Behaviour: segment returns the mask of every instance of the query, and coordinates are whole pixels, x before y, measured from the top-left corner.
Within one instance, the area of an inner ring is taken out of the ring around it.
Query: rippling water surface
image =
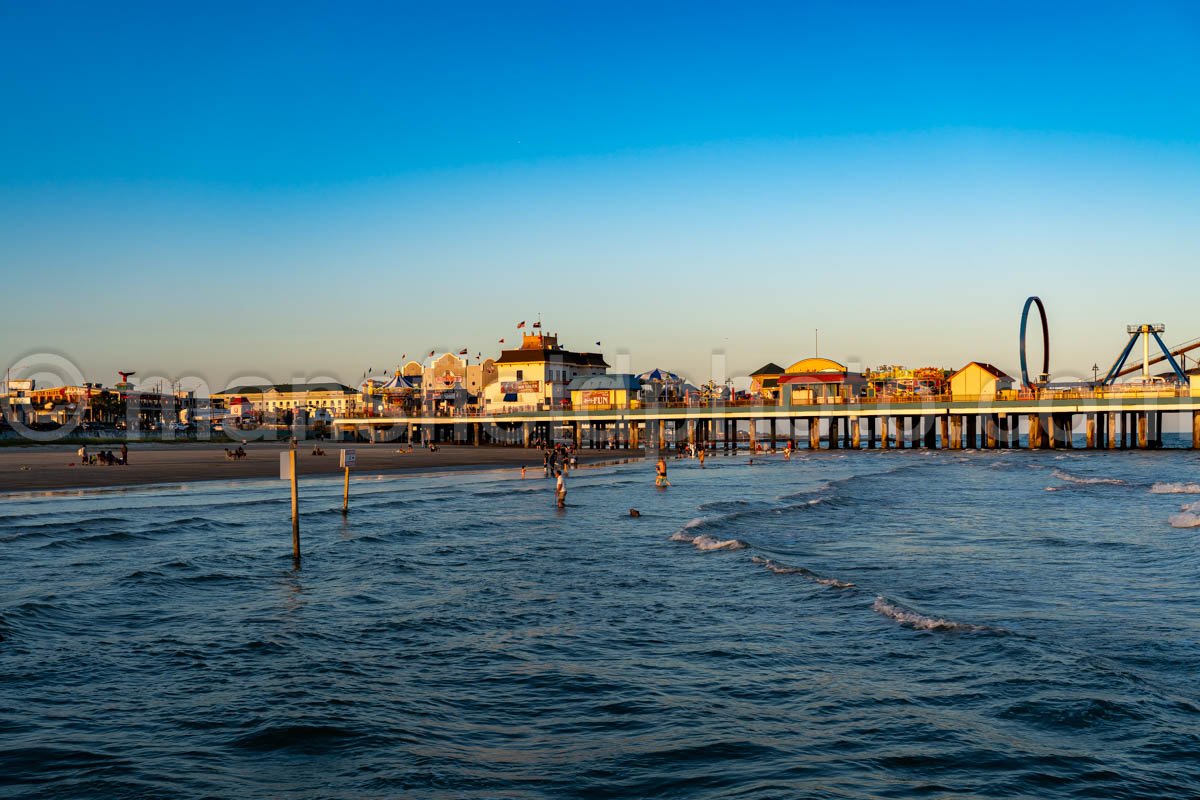
[[[17,797],[831,797],[1183,797],[1200,795],[1200,464],[1194,453],[935,453],[803,453],[791,461],[746,456],[671,463],[672,488],[656,491],[649,462],[580,471],[570,476],[568,509],[554,509],[550,481],[506,472],[355,480],[350,518],[341,518],[339,481],[310,480],[302,486],[304,564],[292,571],[286,485],[275,481],[7,498],[0,507],[0,794]]]

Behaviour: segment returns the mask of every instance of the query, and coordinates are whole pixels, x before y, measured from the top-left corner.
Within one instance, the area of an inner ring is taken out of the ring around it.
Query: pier
[[[985,401],[845,402],[806,405],[732,404],[641,406],[602,411],[565,409],[444,416],[345,417],[332,420],[333,438],[346,441],[446,442],[532,446],[533,442],[567,438],[582,448],[666,448],[668,439],[730,450],[739,448],[739,430],[749,434],[742,442],[752,449],[776,449],[789,440],[812,449],[939,448],[943,449],[1072,448],[1080,433],[1087,449],[1150,449],[1162,446],[1164,423],[1173,415],[1190,420],[1191,446],[1200,450],[1200,396],[1115,397],[1098,393],[1092,397],[1048,398]]]

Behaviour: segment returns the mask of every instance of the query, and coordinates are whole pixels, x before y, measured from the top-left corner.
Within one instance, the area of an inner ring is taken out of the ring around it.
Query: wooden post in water
[[[1040,441],[1041,437],[1041,426],[1040,415],[1031,413],[1028,417],[1028,428],[1027,445],[1028,449],[1038,449],[1041,445]]]
[[[1144,449],[1148,447],[1148,416],[1146,412],[1137,412],[1137,448]]]
[[[829,450],[838,449],[839,445],[839,426],[840,422],[839,418],[832,416],[828,418],[827,438]]]
[[[941,444],[942,449],[950,449],[949,432],[949,419],[948,415],[940,415],[938,421]]]
[[[356,465],[356,451],[352,449],[348,450],[344,449],[340,451],[340,465],[344,470],[343,502],[342,511],[343,515],[348,514],[349,483],[350,479],[350,468]]]
[[[851,444],[851,448],[856,450],[861,448],[861,431],[859,419],[858,417],[852,417],[850,422]]]
[[[1200,411],[1192,411],[1192,449],[1200,449]]]
[[[1096,415],[1090,413],[1086,415],[1085,442],[1085,449],[1096,449]]]
[[[820,419],[817,417],[808,417],[808,427],[809,449],[814,450],[819,449],[820,443]]]
[[[301,558],[300,541],[300,533],[298,507],[297,453],[295,441],[290,445],[289,461],[290,487],[292,522],[293,555],[294,562],[298,564]]]
[[[882,449],[890,449],[891,445],[888,418],[887,415],[880,417],[880,428],[881,426],[880,440]]]

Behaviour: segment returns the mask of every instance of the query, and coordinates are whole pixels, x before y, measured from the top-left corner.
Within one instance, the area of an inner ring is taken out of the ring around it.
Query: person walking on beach
[[[121,455],[120,457],[121,459],[120,463],[123,465],[128,465],[128,450],[127,443],[123,442],[120,449]]]
[[[565,508],[566,489],[564,473],[561,470],[556,472],[557,479],[556,482],[556,500],[558,508]]]
[[[661,454],[656,464],[656,487],[663,488],[671,485],[667,478],[667,468],[666,463]]]

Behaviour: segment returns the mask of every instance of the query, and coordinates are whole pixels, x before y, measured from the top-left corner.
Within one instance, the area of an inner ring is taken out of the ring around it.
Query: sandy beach
[[[214,480],[278,478],[280,453],[287,451],[286,443],[248,443],[246,458],[233,462],[226,458],[225,445],[194,443],[173,445],[153,444],[131,444],[128,466],[80,466],[74,445],[0,448],[0,493],[140,485]],[[356,474],[465,468],[513,468],[526,467],[541,469],[542,453],[537,449],[440,445],[436,453],[418,447],[413,453],[399,452],[396,444],[358,445],[354,446],[357,456]],[[323,442],[324,456],[312,455],[313,444],[298,447],[298,467],[301,475],[329,474],[339,472],[339,446]],[[640,457],[641,451],[606,451],[580,452],[580,464]]]

